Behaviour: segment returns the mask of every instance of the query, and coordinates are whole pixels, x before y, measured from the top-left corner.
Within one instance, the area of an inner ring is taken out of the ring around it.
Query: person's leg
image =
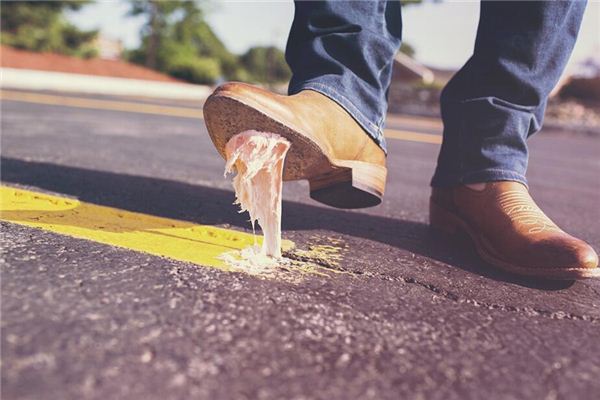
[[[383,134],[383,126],[387,108],[387,93],[390,83],[394,57],[400,45],[402,27],[400,5],[398,1],[389,2],[385,1],[295,1],[295,16],[291,29],[286,50],[286,59],[293,73],[289,88],[289,95],[308,89],[320,92],[332,99],[344,108],[381,147],[385,149],[385,140]]]
[[[448,84],[442,95],[442,113],[444,124],[444,137],[436,171],[432,180],[433,189],[430,204],[430,222],[433,227],[451,232],[464,231],[472,238],[479,253],[485,260],[499,268],[516,273],[544,278],[571,279],[600,276],[597,254],[588,244],[564,232],[542,212],[528,193],[525,176],[528,158],[526,139],[540,129],[548,95],[557,82],[575,43],[585,6],[583,2],[486,2],[481,3],[481,17],[473,56]]]
[[[521,2],[500,2],[482,1],[481,14],[473,56],[448,84],[442,94],[441,102],[444,127],[444,137],[437,168],[432,181],[433,187],[448,187],[463,183],[509,180],[526,184],[525,176],[528,159],[526,139],[541,128],[547,97],[558,81],[574,46],[585,7],[585,2],[549,1]]]

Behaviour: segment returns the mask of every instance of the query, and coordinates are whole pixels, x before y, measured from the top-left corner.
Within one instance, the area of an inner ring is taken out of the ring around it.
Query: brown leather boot
[[[503,181],[487,183],[482,192],[463,186],[445,189],[434,188],[430,201],[430,222],[431,226],[449,233],[464,232],[471,237],[479,254],[484,260],[501,269],[523,275],[552,279],[575,279],[600,277],[597,254],[588,244],[564,232],[543,213],[530,196],[526,187],[518,182]]]
[[[234,135],[246,130],[254,130],[276,133],[289,140],[291,146],[285,161],[283,180],[308,179],[310,186],[310,194],[313,199],[338,208],[358,208],[374,206],[380,203],[384,192],[387,170],[385,166],[385,153],[349,114],[334,101],[316,91],[306,90],[291,96],[278,95],[257,87],[241,83],[227,83],[217,88],[204,104],[204,117],[211,139],[221,155],[225,157],[224,148],[229,139]]]

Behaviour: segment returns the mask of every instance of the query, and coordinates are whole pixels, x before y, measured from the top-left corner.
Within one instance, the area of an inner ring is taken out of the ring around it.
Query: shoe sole
[[[448,235],[454,235],[464,233],[471,239],[479,256],[485,261],[499,269],[512,273],[525,276],[556,280],[573,280],[595,278],[600,277],[600,268],[565,268],[561,267],[545,268],[525,267],[509,263],[499,258],[490,251],[491,247],[479,234],[478,236],[468,223],[453,213],[430,201],[430,226],[434,229]]]
[[[350,160],[331,160],[318,145],[306,135],[287,125],[275,117],[267,114],[229,93],[220,92],[209,96],[204,106],[204,117],[210,137],[221,156],[225,159],[225,146],[231,137],[243,131],[252,130],[275,133],[287,139],[292,144],[285,160],[283,176],[284,181],[300,180],[305,179],[309,181],[310,196],[315,200],[330,206],[348,209],[372,207],[380,204],[384,193],[387,171],[385,167],[365,162]]]

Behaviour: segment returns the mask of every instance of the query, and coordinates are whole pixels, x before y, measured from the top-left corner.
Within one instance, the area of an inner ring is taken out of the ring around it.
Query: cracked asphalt
[[[493,270],[475,255],[472,246],[461,238],[438,237],[427,229],[428,183],[439,147],[434,144],[389,140],[389,181],[383,205],[358,212],[335,210],[310,201],[306,182],[284,184],[283,234],[301,249],[336,243],[342,260],[338,265],[312,260],[340,271],[329,275],[305,275],[301,280],[267,279],[190,264],[2,222],[1,307],[2,399],[558,399],[596,399],[600,397],[600,280],[573,282],[547,282],[523,279]],[[2,182],[7,185],[78,198],[82,201],[166,217],[250,232],[250,226],[234,206],[230,182],[222,177],[224,163],[211,145],[202,120],[36,104],[2,100]],[[599,137],[547,129],[532,139],[529,175],[532,193],[542,208],[564,228],[600,249]],[[435,129],[392,120],[391,127],[435,133]]]

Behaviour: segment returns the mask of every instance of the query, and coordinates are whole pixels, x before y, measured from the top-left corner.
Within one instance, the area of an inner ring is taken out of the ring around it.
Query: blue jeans
[[[448,187],[460,184],[502,180],[518,181],[527,184],[525,176],[528,159],[527,138],[541,128],[548,95],[559,79],[575,43],[585,7],[586,1],[566,2],[485,2],[481,2],[481,13],[473,55],[444,88],[441,98],[441,108],[444,125],[443,142],[431,186]],[[305,89],[315,90],[331,98],[344,108],[385,151],[383,130],[387,106],[387,92],[390,84],[393,61],[401,42],[402,23],[399,2],[373,1],[345,2],[311,2],[297,1],[295,15],[286,49],[286,59],[293,73],[289,88],[289,95]]]

